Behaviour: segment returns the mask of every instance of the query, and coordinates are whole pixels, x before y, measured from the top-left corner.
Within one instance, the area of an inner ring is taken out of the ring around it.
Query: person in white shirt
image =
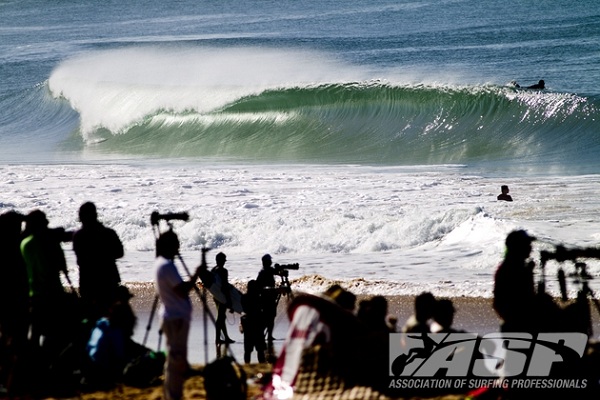
[[[192,304],[188,293],[194,287],[199,271],[188,281],[183,280],[174,263],[174,258],[179,252],[179,241],[177,236],[171,229],[161,234],[156,242],[155,281],[155,287],[161,303],[162,330],[166,336],[167,356],[165,369],[164,396],[166,400],[180,400],[183,396],[183,387],[186,376],[190,368],[187,357],[188,349],[188,340],[192,310]]]

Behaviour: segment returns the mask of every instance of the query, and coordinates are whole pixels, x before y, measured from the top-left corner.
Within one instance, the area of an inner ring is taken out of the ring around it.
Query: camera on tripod
[[[574,283],[580,286],[580,292],[586,294],[592,294],[590,287],[589,289],[588,281],[592,280],[593,276],[587,271],[587,264],[578,260],[581,258],[591,258],[600,259],[600,249],[596,248],[582,248],[568,249],[561,245],[557,245],[554,251],[540,251],[540,265],[542,272],[538,286],[540,291],[545,291],[545,279],[543,274],[547,261],[552,260],[561,263],[568,261],[572,262],[575,268],[573,272],[566,274],[561,266],[558,268],[557,279],[560,289],[562,301],[567,301],[566,278],[571,278]]]
[[[292,264],[286,264],[282,265],[278,264],[274,264],[273,268],[274,268],[275,272],[274,273],[279,276],[282,277],[288,277],[289,275],[289,270],[299,270],[299,263],[296,263]]]
[[[158,225],[161,220],[168,222],[175,220],[188,221],[189,217],[188,213],[184,212],[178,213],[171,213],[161,214],[154,210],[151,215],[151,224],[155,226]]]
[[[548,251],[541,251],[540,254],[541,263],[545,264],[546,261],[551,260],[555,260],[558,262],[571,261],[576,262],[578,258],[600,258],[600,249],[594,248],[588,248],[568,249],[561,245],[557,245],[554,252]]]

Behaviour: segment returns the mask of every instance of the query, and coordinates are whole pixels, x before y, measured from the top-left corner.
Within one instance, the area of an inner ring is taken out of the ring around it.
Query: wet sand
[[[457,297],[452,299],[456,310],[454,327],[467,331],[482,334],[498,331],[499,321],[491,305],[491,299],[481,298]],[[189,361],[194,364],[204,364],[216,357],[216,349],[214,335],[214,325],[202,304],[198,295],[192,293],[194,312],[189,341]],[[159,320],[158,311],[155,312],[148,330],[154,296],[154,292],[152,286],[148,284],[129,284],[129,288],[135,296],[132,300],[132,305],[138,317],[138,322],[134,336],[134,340],[141,343],[147,335],[146,345],[155,350],[159,347]],[[398,330],[413,312],[414,296],[386,296],[388,302],[389,314],[398,317]],[[229,347],[236,358],[243,361],[243,335],[239,332],[240,315],[227,313],[227,328],[230,335],[236,342]],[[287,298],[283,297],[279,305],[279,309],[276,321],[274,335],[278,339],[274,342],[276,352],[281,348],[289,323],[285,311],[287,303]],[[208,294],[207,298],[208,310],[215,317],[216,312],[212,298]],[[371,297],[371,296],[358,296],[357,304],[362,299]],[[164,338],[161,342],[161,348],[164,348]],[[254,353],[252,360],[256,360]],[[206,325],[204,320],[206,316]]]

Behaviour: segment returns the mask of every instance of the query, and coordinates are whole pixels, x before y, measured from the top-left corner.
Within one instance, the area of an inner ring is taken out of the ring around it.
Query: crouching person
[[[128,302],[130,295],[126,290],[126,297],[117,299],[110,307],[106,315],[98,320],[92,330],[86,348],[88,359],[84,369],[84,382],[87,389],[107,389],[122,381],[124,369],[128,363],[148,350],[143,346],[134,342],[132,338],[136,322],[136,317]]]

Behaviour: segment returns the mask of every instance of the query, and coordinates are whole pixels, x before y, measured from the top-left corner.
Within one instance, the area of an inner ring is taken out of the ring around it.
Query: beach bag
[[[247,397],[247,378],[245,372],[235,359],[229,356],[225,356],[214,361],[206,365],[203,371],[205,391],[207,400],[245,400]]]
[[[164,366],[166,359],[164,352],[155,352],[150,350],[135,358],[126,365],[124,369],[122,381],[127,385],[141,388],[155,385],[159,382],[164,370]]]

